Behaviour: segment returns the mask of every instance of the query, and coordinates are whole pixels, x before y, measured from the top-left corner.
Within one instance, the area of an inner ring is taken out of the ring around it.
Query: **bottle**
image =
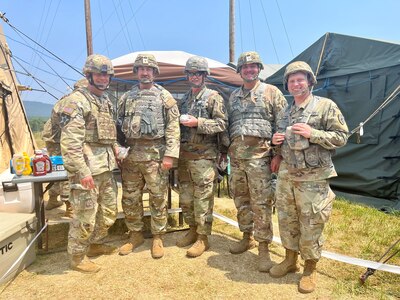
[[[35,150],[35,155],[33,159],[33,175],[35,176],[39,176],[46,175],[46,162],[47,160],[43,155],[41,150]]]
[[[51,162],[50,158],[47,153],[47,149],[45,148],[42,149],[43,156],[46,160],[46,172],[47,174],[52,172],[52,160]]]
[[[30,158],[26,152],[23,152],[24,164],[24,170],[22,174],[25,175],[30,175],[32,173],[32,169],[30,163],[31,162]]]
[[[21,154],[14,154],[13,156],[12,163],[13,169],[16,175],[21,176],[23,173],[25,165],[25,161],[23,155]]]

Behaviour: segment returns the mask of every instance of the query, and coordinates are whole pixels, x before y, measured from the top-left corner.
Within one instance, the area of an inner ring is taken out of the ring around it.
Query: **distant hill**
[[[28,118],[35,117],[43,117],[48,118],[50,117],[53,106],[54,105],[40,102],[28,101],[23,101],[24,105]]]

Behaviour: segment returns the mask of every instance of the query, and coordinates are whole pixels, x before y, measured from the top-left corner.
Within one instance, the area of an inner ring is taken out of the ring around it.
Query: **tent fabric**
[[[10,52],[6,43],[2,29],[0,26],[0,66],[3,66],[0,69],[0,141],[1,145],[0,150],[0,173],[9,168],[9,162],[14,153],[21,153],[24,151],[28,153],[28,155],[33,155],[35,147],[35,141],[27,119],[23,104],[17,89],[17,81],[15,75],[11,70],[13,70],[12,63],[10,57]]]
[[[112,60],[115,72],[115,76],[111,85],[111,89],[116,90],[119,94],[129,89],[131,85],[137,82],[137,77],[133,73],[133,65],[136,58],[139,53],[148,53],[154,55],[158,63],[160,70],[160,74],[156,76],[155,81],[159,84],[163,86],[172,93],[185,93],[189,88],[184,72],[184,67],[188,59],[196,55],[181,51],[141,51],[127,54]],[[242,79],[232,67],[212,59],[206,58],[208,62],[211,73],[208,80],[208,84],[211,84],[211,88],[221,89],[225,88],[230,89],[236,88],[242,84]]]
[[[356,128],[378,109],[381,104],[400,86],[400,44],[332,33],[327,33],[291,61],[304,61],[308,63],[317,75],[318,82],[314,89],[314,94],[329,98],[336,102],[344,115],[350,131]],[[377,199],[376,205],[384,204],[400,209],[400,96],[398,92],[392,101],[363,126],[364,135],[357,132],[350,136],[346,146],[337,150],[334,161],[339,176],[331,180],[331,187],[343,193],[359,195]],[[268,78],[266,82],[275,85],[283,91],[283,76],[286,65],[277,72]],[[292,101],[291,97],[287,95],[288,101]]]

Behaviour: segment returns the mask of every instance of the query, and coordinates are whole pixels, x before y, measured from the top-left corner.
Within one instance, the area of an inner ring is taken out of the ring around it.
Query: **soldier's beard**
[[[153,79],[147,78],[141,78],[140,81],[140,83],[145,84],[149,84],[153,83]]]

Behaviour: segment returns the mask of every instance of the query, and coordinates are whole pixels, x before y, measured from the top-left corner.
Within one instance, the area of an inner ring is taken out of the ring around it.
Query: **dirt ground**
[[[236,240],[232,237],[220,232],[221,227],[217,224],[210,240],[211,249],[198,258],[186,258],[186,250],[175,246],[176,240],[183,235],[185,231],[175,231],[166,234],[164,240],[165,256],[157,260],[152,259],[150,252],[151,238],[147,238],[144,244],[127,257],[116,254],[94,258],[95,262],[103,267],[97,274],[83,274],[69,269],[69,263],[65,247],[66,241],[65,233],[61,235],[63,241],[55,251],[37,255],[36,261],[9,283],[0,287],[0,299],[148,299],[267,299],[366,299],[365,295],[358,297],[348,297],[338,296],[335,292],[336,278],[329,274],[329,260],[323,258],[318,266],[318,286],[314,293],[306,295],[300,294],[297,290],[297,283],[301,277],[301,273],[292,274],[280,279],[271,278],[268,274],[257,272],[257,248],[239,255],[229,254],[229,246]],[[226,209],[234,209],[232,199],[216,199],[216,211],[222,211]],[[274,243],[271,248],[273,261],[278,262],[282,260],[283,248]],[[124,244],[124,235],[115,234],[109,237],[110,244],[120,246]],[[62,211],[50,213],[62,216]]]

